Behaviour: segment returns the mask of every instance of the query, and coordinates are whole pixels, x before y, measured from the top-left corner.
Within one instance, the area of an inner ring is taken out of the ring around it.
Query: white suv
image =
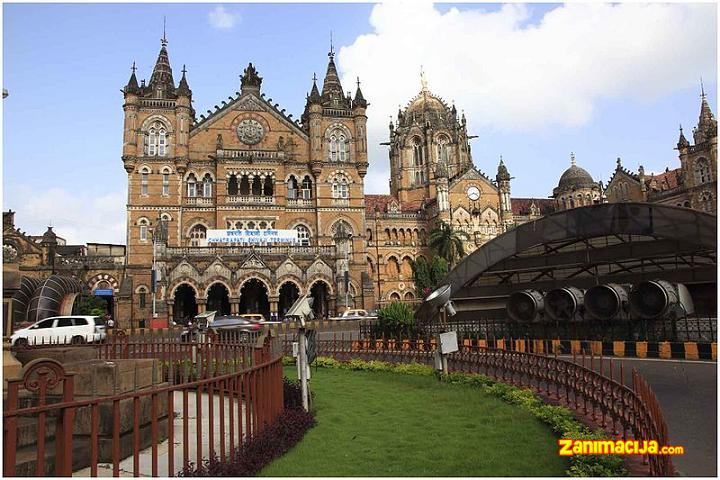
[[[106,337],[106,326],[104,320],[95,316],[60,316],[58,317],[51,317],[40,321],[28,327],[16,331],[10,337],[11,344],[15,346],[50,344],[80,344],[101,341]]]

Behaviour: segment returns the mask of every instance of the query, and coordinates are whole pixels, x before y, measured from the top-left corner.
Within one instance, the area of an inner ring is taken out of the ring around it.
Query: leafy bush
[[[372,328],[373,334],[377,336],[397,337],[406,336],[413,336],[415,333],[415,326],[414,311],[410,305],[402,302],[393,302],[377,310],[378,319]]]
[[[188,463],[177,475],[187,477],[241,477],[254,476],[269,463],[286,452],[302,439],[306,432],[316,424],[313,412],[305,412],[302,408],[302,400],[299,382],[283,378],[285,410],[280,414],[276,421],[266,427],[260,434],[249,439],[227,457],[225,462],[221,462],[217,456],[204,460],[202,465],[196,465],[192,462]]]

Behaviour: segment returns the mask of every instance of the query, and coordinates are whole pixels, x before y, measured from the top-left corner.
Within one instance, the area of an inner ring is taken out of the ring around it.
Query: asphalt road
[[[640,359],[613,359],[614,364],[623,362],[626,380],[630,381],[630,371],[633,367],[644,377],[654,391],[661,406],[669,431],[670,442],[674,445],[681,445],[685,447],[685,455],[673,457],[673,463],[681,476],[695,476],[716,477],[717,473],[717,363],[711,362]]]

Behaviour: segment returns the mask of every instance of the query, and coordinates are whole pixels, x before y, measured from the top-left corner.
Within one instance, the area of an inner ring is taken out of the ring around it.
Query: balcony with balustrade
[[[233,204],[253,204],[268,205],[272,205],[276,204],[275,196],[261,195],[227,195],[226,198],[226,203]]]
[[[185,197],[185,204],[189,205],[206,206],[214,206],[214,199],[211,197]]]
[[[329,259],[334,259],[336,255],[336,247],[332,245],[311,246],[299,245],[226,245],[219,246],[214,245],[210,246],[166,247],[159,252],[160,258],[169,259],[180,257],[189,257],[210,258],[219,256],[225,258],[233,258],[231,257],[243,258],[251,254],[274,257],[288,257],[286,256],[312,258],[321,257]]]

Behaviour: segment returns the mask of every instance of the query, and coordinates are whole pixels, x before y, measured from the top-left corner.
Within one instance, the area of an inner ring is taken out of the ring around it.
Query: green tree
[[[415,261],[411,263],[413,274],[413,279],[418,297],[424,298],[436,288],[441,280],[448,274],[448,264],[444,257],[433,255],[430,261],[421,256]]]
[[[414,334],[415,321],[413,309],[409,304],[397,301],[378,309],[377,313],[378,319],[373,328],[375,335],[385,335],[389,337],[401,337],[404,335],[410,335]]]
[[[467,239],[467,235],[464,231],[453,228],[451,224],[441,221],[437,228],[433,229],[430,233],[429,238],[429,246],[434,250],[449,263],[450,268],[454,267],[456,260],[465,256],[463,241]]]
[[[102,298],[97,296],[87,295],[81,295],[76,298],[72,311],[73,315],[84,315],[101,316],[107,313],[107,302]]]

